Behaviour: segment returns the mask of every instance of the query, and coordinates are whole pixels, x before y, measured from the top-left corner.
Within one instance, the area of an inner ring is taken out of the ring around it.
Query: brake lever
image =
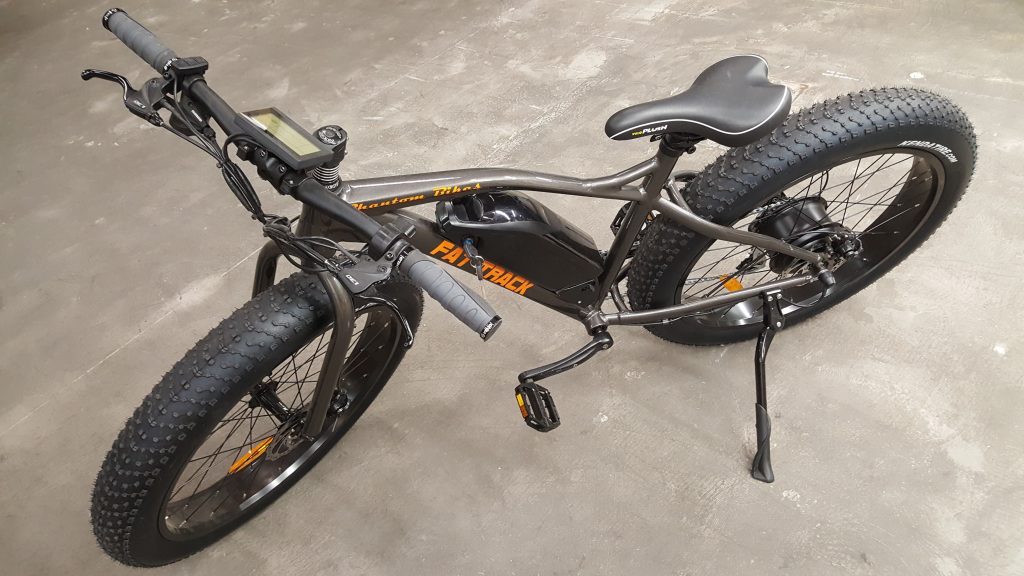
[[[151,106],[147,104],[141,92],[133,88],[126,78],[118,74],[107,71],[91,69],[86,69],[81,72],[82,79],[87,81],[97,77],[121,85],[123,92],[123,101],[126,108],[133,114],[147,121],[151,124],[158,127],[163,126],[163,119]]]

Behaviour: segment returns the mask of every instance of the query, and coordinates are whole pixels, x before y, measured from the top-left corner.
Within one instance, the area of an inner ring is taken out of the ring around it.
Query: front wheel
[[[812,105],[791,116],[771,134],[746,147],[731,149],[685,185],[683,197],[696,214],[720,224],[760,232],[815,250],[832,250],[834,246],[821,239],[836,229],[852,244],[851,255],[834,271],[838,283],[827,297],[822,298],[819,283],[783,291],[784,311],[791,324],[812,317],[863,289],[901,262],[937,229],[959,201],[973,174],[977,145],[971,124],[959,108],[941,96],[923,90],[894,88],[859,92]],[[753,287],[804,271],[797,263],[752,247],[700,236],[661,214],[645,233],[628,273],[629,304],[636,310],[653,309],[703,299],[727,291]],[[755,337],[762,328],[761,299],[752,299],[649,328],[654,334],[674,342],[696,345],[724,344]],[[807,222],[812,213],[818,221]]]
[[[303,476],[350,428],[371,403],[403,359],[405,335],[402,323],[390,307],[355,299],[357,313],[351,342],[328,415],[319,437],[307,438],[300,433],[331,337],[332,317],[328,297],[316,276],[294,274],[255,297],[214,329],[168,372],[126,424],[103,463],[94,488],[91,511],[93,530],[101,547],[116,560],[129,565],[156,566],[173,562],[202,549],[254,516]],[[377,294],[393,301],[415,331],[422,315],[422,297],[417,287],[395,278],[374,288]]]

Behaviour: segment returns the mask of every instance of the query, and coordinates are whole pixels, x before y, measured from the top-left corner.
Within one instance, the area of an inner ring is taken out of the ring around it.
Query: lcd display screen
[[[245,113],[246,117],[266,133],[275,139],[297,156],[301,157],[321,153],[322,149],[313,142],[306,136],[293,127],[273,109],[266,109]]]

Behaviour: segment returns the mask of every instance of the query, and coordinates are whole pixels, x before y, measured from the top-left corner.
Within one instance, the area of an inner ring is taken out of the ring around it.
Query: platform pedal
[[[552,396],[549,390],[532,381],[526,381],[515,388],[515,395],[523,418],[528,426],[541,432],[548,432],[560,426],[560,419]]]
[[[547,432],[559,427],[560,419],[551,393],[536,382],[562,373],[577,367],[591,358],[600,351],[606,350],[612,346],[614,342],[611,336],[603,328],[594,333],[591,341],[577,351],[558,361],[520,373],[518,377],[519,384],[515,389],[516,398],[522,415],[528,426],[542,432]]]

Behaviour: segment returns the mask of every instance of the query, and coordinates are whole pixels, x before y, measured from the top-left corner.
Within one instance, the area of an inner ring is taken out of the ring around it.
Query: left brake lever
[[[141,92],[133,88],[126,78],[118,74],[107,71],[91,69],[82,70],[81,76],[83,80],[98,78],[110,81],[118,84],[122,87],[124,105],[131,113],[147,121],[151,124],[158,127],[163,126],[163,119],[145,100]]]

